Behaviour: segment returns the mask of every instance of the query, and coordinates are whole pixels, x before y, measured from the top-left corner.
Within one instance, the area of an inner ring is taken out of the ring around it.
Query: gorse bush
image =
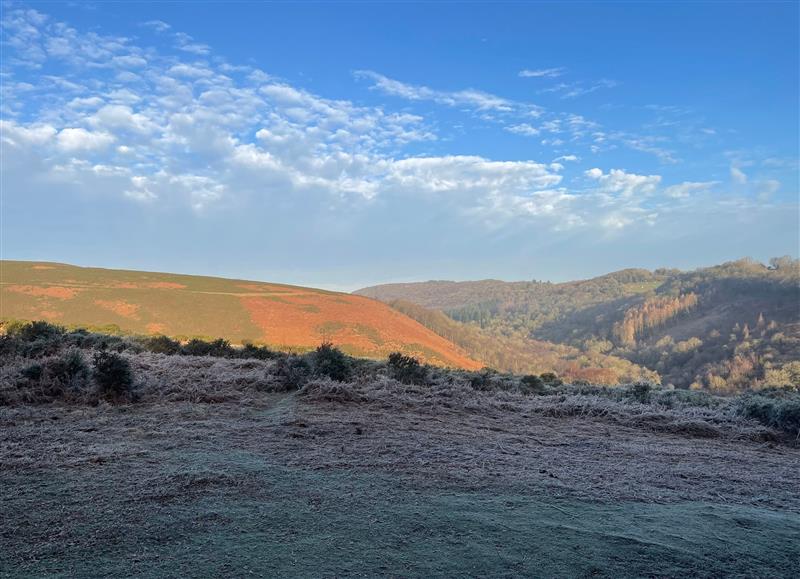
[[[632,399],[637,402],[642,403],[646,403],[650,402],[652,391],[652,385],[645,382],[637,382],[627,387],[625,393],[627,397]]]
[[[758,421],[767,426],[781,430],[800,438],[800,396],[784,397],[772,397],[761,395],[744,396],[739,402],[739,411],[741,415]]]
[[[325,342],[319,346],[312,355],[314,374],[320,377],[327,377],[333,380],[341,382],[347,381],[351,375],[352,369],[349,357],[331,343]]]
[[[18,323],[10,324],[8,331],[9,335],[12,335],[25,342],[33,342],[39,340],[50,340],[59,338],[66,333],[66,328],[43,321],[35,321],[28,323]]]
[[[240,358],[247,358],[263,360],[275,359],[280,355],[276,352],[264,346],[257,346],[251,343],[245,343],[239,353]]]
[[[547,390],[545,383],[538,375],[526,375],[521,378],[520,383],[521,381],[520,390],[526,394],[544,394]]]
[[[469,374],[469,384],[473,389],[481,391],[487,391],[493,389],[493,382],[492,378],[498,373],[490,368],[485,368],[477,372],[473,372]]]
[[[133,382],[133,374],[129,362],[117,353],[105,351],[100,351],[93,356],[93,376],[101,395],[114,399],[131,398]]]
[[[558,375],[552,372],[545,372],[540,375],[541,380],[548,386],[555,386],[555,387],[563,385],[563,380],[558,377]]]
[[[393,352],[388,357],[387,365],[389,376],[401,382],[408,384],[425,384],[428,374],[428,369],[424,366],[415,358],[398,352]]]
[[[171,355],[179,354],[181,351],[181,343],[164,335],[160,335],[147,338],[144,340],[143,345],[148,351],[155,353]]]
[[[60,355],[46,358],[26,366],[20,372],[17,387],[30,389],[32,394],[28,397],[28,401],[47,401],[58,398],[74,398],[80,395],[85,389],[89,375],[89,368],[80,352],[76,350],[70,350]]]
[[[311,365],[301,356],[293,355],[287,355],[277,359],[274,365],[271,369],[269,377],[274,385],[280,390],[287,391],[302,388],[308,381],[312,373]]]

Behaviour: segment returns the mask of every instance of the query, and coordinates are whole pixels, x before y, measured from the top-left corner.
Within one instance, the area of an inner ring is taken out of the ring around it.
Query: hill
[[[402,351],[434,364],[474,369],[481,365],[450,342],[410,318],[380,302],[359,296],[297,286],[198,276],[79,267],[57,263],[1,261],[0,318],[27,320],[41,319],[60,324],[129,333],[170,335],[181,339],[222,337],[236,343],[247,341],[263,344],[282,350],[307,350],[330,340],[350,355],[381,359],[394,351]]]
[[[489,367],[520,374],[538,374],[553,372],[569,382],[585,382],[610,385],[634,382],[640,380],[659,381],[658,374],[622,358],[593,351],[585,352],[578,348],[564,344],[557,344],[520,335],[509,336],[486,331],[475,325],[457,322],[440,311],[428,308],[403,300],[393,300],[389,305],[418,321],[438,334],[466,350]]]
[[[663,382],[682,387],[708,388],[716,391],[739,390],[758,385],[800,385],[800,265],[790,258],[775,258],[767,265],[744,259],[694,271],[629,269],[587,280],[564,283],[483,281],[394,284],[364,288],[356,293],[389,302],[404,300],[441,311],[454,321],[464,323],[498,339],[537,340],[578,348],[585,354],[600,353],[627,359],[660,374]]]

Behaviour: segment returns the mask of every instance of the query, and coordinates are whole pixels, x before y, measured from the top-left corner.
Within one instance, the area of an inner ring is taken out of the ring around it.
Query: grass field
[[[408,386],[388,381],[351,383],[313,382],[298,392],[272,393],[253,388],[251,376],[272,362],[139,354],[133,361],[144,388],[140,404],[52,404],[0,406],[0,491],[4,516],[0,534],[0,577],[238,576],[271,577],[450,576],[497,577],[793,577],[800,552],[800,447],[746,420],[724,420],[687,410],[656,414],[637,404],[617,404],[592,413],[585,397],[532,397],[467,389]],[[202,391],[220,394],[218,403],[197,402]]]
[[[478,368],[482,365],[471,359],[458,347],[406,316],[377,301],[359,296],[294,286],[208,277],[78,267],[54,263],[3,261],[0,292],[0,319],[44,320],[60,324],[110,329],[139,334],[163,334],[186,339],[196,337],[222,337],[236,344],[247,341],[265,344],[279,349],[304,351],[315,347],[324,341],[331,341],[349,354],[382,359],[392,351],[403,351],[435,364],[466,368]]]

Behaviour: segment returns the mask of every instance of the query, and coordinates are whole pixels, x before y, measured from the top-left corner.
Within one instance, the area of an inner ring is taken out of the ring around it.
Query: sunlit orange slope
[[[80,267],[54,263],[2,261],[0,265],[0,316],[4,319],[45,319],[55,323],[96,328],[115,326],[125,333],[164,334],[185,339],[193,337],[223,337],[235,343],[251,341],[283,349],[310,349],[327,340],[356,356],[382,358],[394,351],[403,351],[433,364],[476,369],[481,365],[467,356],[461,349],[410,318],[377,301],[365,297],[295,286],[218,278]]]

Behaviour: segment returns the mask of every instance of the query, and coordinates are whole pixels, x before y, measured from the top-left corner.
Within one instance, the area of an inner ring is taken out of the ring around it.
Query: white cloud
[[[193,38],[187,34],[179,32],[175,34],[176,46],[179,50],[201,56],[209,54],[211,50],[209,46],[201,43],[194,42]]]
[[[169,24],[160,20],[152,20],[142,23],[142,26],[149,28],[157,32],[164,32],[170,29],[171,27]]]
[[[509,132],[526,136],[535,136],[540,134],[540,130],[534,127],[527,123],[523,123],[521,124],[508,126],[504,128]]]
[[[48,124],[34,124],[27,126],[20,125],[13,121],[0,120],[0,138],[5,143],[12,146],[22,147],[29,146],[42,146],[52,141],[57,132],[55,128]]]
[[[97,111],[95,114],[88,118],[88,122],[94,127],[104,129],[108,131],[121,130],[130,131],[141,134],[146,133],[150,133],[156,130],[156,125],[144,115],[139,113],[134,113],[130,107],[123,105],[106,105]]]
[[[528,78],[554,78],[563,75],[567,70],[563,67],[554,67],[556,68],[534,69],[527,69],[521,70],[518,74],[519,77]]]
[[[209,77],[213,75],[212,71],[202,66],[196,66],[188,64],[178,64],[171,67],[167,72],[172,76],[191,78],[196,78]]]
[[[111,61],[113,65],[128,68],[136,68],[143,67],[147,65],[147,60],[142,57],[134,55],[127,55],[123,56],[117,56],[113,57]]]
[[[672,198],[687,198],[694,194],[705,192],[718,183],[717,181],[703,182],[691,182],[687,181],[682,183],[668,187],[664,191],[665,195]]]
[[[129,40],[82,33],[56,23],[36,24],[20,16],[37,33],[11,34],[10,49],[52,74],[26,77],[32,87],[25,93],[26,120],[2,121],[2,140],[14,150],[2,166],[87,190],[152,204],[188,207],[197,212],[262,198],[276,206],[313,201],[314,207],[402,207],[429,204],[450,216],[476,220],[490,227],[535,221],[543,231],[583,227],[614,231],[654,222],[660,211],[658,196],[661,177],[593,168],[573,182],[565,182],[562,163],[579,161],[578,154],[562,154],[564,144],[573,152],[582,144],[606,150],[619,145],[656,149],[662,142],[603,129],[593,120],[571,113],[559,113],[476,90],[442,90],[400,82],[370,71],[356,74],[371,81],[375,90],[414,101],[432,102],[469,111],[480,124],[527,136],[536,136],[557,150],[544,153],[553,161],[491,159],[480,155],[437,155],[431,152],[447,146],[433,130],[436,124],[421,115],[392,111],[384,106],[360,106],[348,100],[328,99],[251,67],[229,65],[216,58],[198,59],[191,54],[164,54],[132,44]],[[686,182],[662,190],[662,198],[680,198],[689,203],[701,184]],[[42,47],[42,54],[25,50],[31,42]],[[174,40],[188,46],[192,38],[178,34]],[[79,47],[72,55],[62,49],[66,45]]]
[[[58,147],[62,150],[67,152],[88,151],[94,151],[106,148],[115,140],[114,136],[105,132],[91,132],[81,128],[64,128],[58,134],[57,139]]]
[[[553,173],[549,166],[531,161],[492,161],[476,156],[448,156],[444,157],[410,158],[391,163],[388,176],[390,182],[412,190],[428,191],[433,193],[479,191],[495,194],[521,193],[554,186],[561,182],[563,176]]]
[[[589,83],[580,82],[564,83],[560,83],[537,91],[540,93],[558,93],[562,99],[570,99],[592,93],[605,88],[612,88],[618,86],[619,82],[609,79],[601,79],[600,81]]]
[[[640,175],[632,173],[628,173],[623,170],[615,169],[611,169],[607,174],[597,167],[586,171],[585,175],[591,179],[598,181],[599,185],[599,191],[606,194],[617,194],[623,197],[630,197],[634,195],[648,195],[655,191],[661,180],[661,176],[657,175]]]
[[[430,101],[449,106],[464,106],[482,110],[511,111],[514,107],[514,103],[504,98],[474,89],[469,89],[454,91],[445,91],[437,90],[421,85],[413,85],[392,79],[372,71],[361,70],[354,73],[357,78],[365,78],[373,81],[373,89],[378,90],[386,94],[396,96],[410,100],[423,101]]]
[[[731,178],[736,184],[743,185],[747,183],[748,179],[747,175],[737,166],[730,166],[730,172]]]

